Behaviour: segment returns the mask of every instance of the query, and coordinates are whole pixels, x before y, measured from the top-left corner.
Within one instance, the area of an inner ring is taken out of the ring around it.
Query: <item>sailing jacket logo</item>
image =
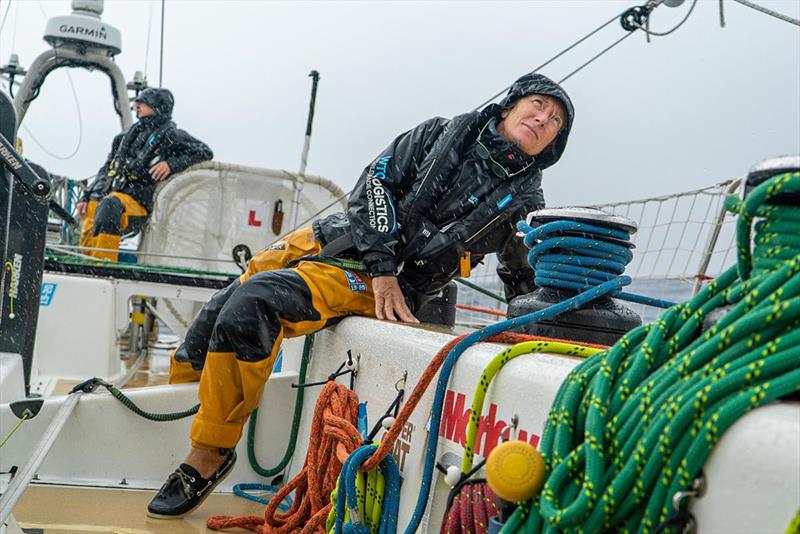
[[[366,193],[369,222],[370,226],[381,232],[388,233],[394,233],[396,228],[395,219],[395,211],[390,194],[387,190],[383,181],[386,177],[388,166],[391,156],[385,156],[380,158],[370,166],[366,182]]]

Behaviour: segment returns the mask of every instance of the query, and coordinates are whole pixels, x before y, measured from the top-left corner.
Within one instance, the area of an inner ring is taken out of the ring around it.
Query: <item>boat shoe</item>
[[[226,456],[222,464],[209,479],[205,479],[191,466],[187,464],[181,464],[168,478],[157,494],[148,505],[147,515],[154,518],[167,519],[176,519],[181,518],[199,507],[213,490],[231,471],[236,461],[236,452],[232,449],[220,449],[220,453]]]

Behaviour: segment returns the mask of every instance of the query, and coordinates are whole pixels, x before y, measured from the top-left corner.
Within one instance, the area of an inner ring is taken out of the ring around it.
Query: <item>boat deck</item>
[[[265,506],[230,494],[212,494],[196,512],[181,520],[160,520],[148,517],[145,512],[147,504],[154,494],[152,490],[115,489],[32,484],[25,492],[13,512],[15,518],[22,528],[37,534],[111,533],[118,534],[174,534],[212,532],[206,528],[206,518],[217,515],[262,515]],[[140,366],[126,385],[124,389],[161,385],[167,383],[171,350],[150,347]],[[81,381],[75,380],[58,380],[51,395],[66,395]],[[134,357],[123,360],[128,370],[136,362]]]
[[[168,384],[169,362],[171,350],[150,347],[140,366],[125,385],[123,389],[155,386],[160,385]],[[62,379],[58,380],[50,393],[51,396],[57,396],[69,394],[74,387],[82,381],[79,380]],[[131,357],[123,360],[127,371],[135,364],[135,358]]]
[[[28,488],[13,511],[14,517],[22,528],[43,534],[109,533],[118,534],[175,534],[213,532],[206,528],[206,518],[217,515],[263,515],[264,505],[228,494],[212,494],[199,509],[185,518],[177,520],[160,520],[147,517],[145,512],[147,504],[153,495],[152,491],[35,485]]]

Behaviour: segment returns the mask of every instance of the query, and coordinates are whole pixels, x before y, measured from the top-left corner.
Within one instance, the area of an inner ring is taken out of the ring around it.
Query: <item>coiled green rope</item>
[[[744,202],[732,197],[725,206],[740,216],[737,228],[738,262],[689,301],[668,309],[657,321],[629,332],[615,346],[580,363],[563,383],[553,403],[540,445],[549,472],[542,493],[531,501],[521,504],[503,528],[502,533],[597,532],[601,531],[652,532],[672,514],[672,495],[689,489],[723,432],[741,416],[760,406],[800,389],[800,207],[770,205],[769,200],[782,192],[800,192],[800,172],[774,177],[754,189]],[[726,305],[731,307],[714,326],[702,332],[703,320],[713,311]],[[750,230],[753,219],[764,218],[756,224],[756,248],[750,252]]]

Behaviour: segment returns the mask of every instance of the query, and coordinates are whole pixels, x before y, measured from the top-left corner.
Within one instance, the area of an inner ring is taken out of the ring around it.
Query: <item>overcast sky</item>
[[[434,115],[449,116],[468,111],[636,1],[424,2],[289,2],[167,0],[163,84],[176,94],[175,119],[178,125],[209,144],[220,161],[296,171],[299,165],[310,90],[309,70],[321,73],[308,173],[327,176],[348,191],[365,165],[399,133]],[[545,194],[550,206],[629,199],[695,188],[740,175],[765,156],[800,152],[800,28],[725,0],[726,28],[719,27],[718,0],[700,0],[687,23],[674,33],[646,44],[644,35],[636,34],[565,83],[578,114],[565,157],[545,174]],[[83,127],[81,145],[73,159],[62,161],[45,154],[23,129],[25,155],[54,172],[80,178],[93,174],[102,162],[119,127],[104,74],[72,70]],[[150,85],[158,85],[160,1],[111,1],[107,1],[103,19],[123,32],[123,53],[116,58],[128,80],[146,65]],[[65,69],[51,74],[23,122],[51,152],[68,156],[79,143],[78,116]],[[70,1],[13,0],[0,40],[0,61],[5,64],[11,51],[18,53],[25,68],[48,46],[42,39],[46,17],[70,14]],[[617,22],[541,72],[558,80],[624,33]],[[691,2],[677,8],[659,7],[651,18],[653,31],[668,30],[685,15]],[[800,2],[793,0],[757,0],[765,6],[800,19]],[[0,0],[0,21],[9,1]]]

